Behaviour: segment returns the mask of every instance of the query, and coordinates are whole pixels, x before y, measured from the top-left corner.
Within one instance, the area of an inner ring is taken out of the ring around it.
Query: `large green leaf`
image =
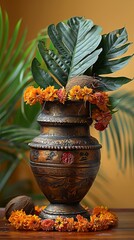
[[[128,83],[132,81],[133,79],[128,78],[124,77],[102,77],[101,75],[100,80],[100,84],[101,82],[99,89],[103,91],[112,91],[116,90],[123,85]]]
[[[45,88],[49,86],[49,85],[52,86],[56,86],[54,87],[58,88],[60,87],[58,83],[53,79],[54,78],[50,76],[48,72],[44,72],[46,71],[44,70],[40,67],[40,64],[36,58],[34,58],[32,62],[32,66],[31,67],[32,73],[36,83],[43,88]]]
[[[39,45],[38,45],[40,53],[44,61],[45,61],[48,68],[51,72],[61,84],[61,85],[65,86],[66,84],[66,80],[68,76],[68,71],[69,69],[67,64],[63,61],[61,57],[56,55],[53,51],[45,49],[44,50],[44,46],[42,42],[39,42]],[[47,81],[45,78],[45,82]],[[54,86],[54,83],[53,84]]]
[[[55,25],[53,24],[51,25],[49,25],[48,28],[48,34],[53,43],[53,44],[58,51],[59,53],[60,54],[67,59],[70,59],[71,58],[71,54],[69,57],[68,54],[68,50],[61,40],[61,36],[60,35],[55,27]]]
[[[82,17],[75,17],[68,20],[67,23],[61,22],[56,25],[57,26],[51,25],[48,28],[48,33],[51,40],[57,51],[57,54],[47,49],[46,46],[39,42],[39,50],[48,68],[51,73],[46,72],[54,79],[56,78],[63,86],[66,86],[68,80],[73,77],[82,74],[90,67],[95,63],[102,49],[97,49],[101,39],[100,31],[101,33],[101,27],[94,25],[93,22]],[[32,65],[32,71],[35,82],[40,73],[41,69],[34,70],[35,65]],[[43,71],[43,75],[42,81],[48,81],[48,74],[46,79]],[[37,83],[40,84],[40,82]]]
[[[94,65],[93,69],[93,73],[97,74],[98,75],[103,74],[107,74],[112,73],[122,68],[129,62],[133,55],[129,56],[118,58],[118,57],[122,55],[127,51],[130,44],[131,43],[127,43],[128,37],[128,36],[127,32],[125,28],[121,28],[121,29],[116,30],[102,36],[102,39],[100,44],[99,47],[103,49],[98,59]],[[119,59],[115,59],[115,58],[117,58]]]

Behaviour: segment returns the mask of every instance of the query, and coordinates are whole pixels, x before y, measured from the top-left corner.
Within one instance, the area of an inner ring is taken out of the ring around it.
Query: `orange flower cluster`
[[[95,92],[90,88],[86,87],[86,86],[82,88],[78,85],[76,85],[67,93],[65,89],[66,88],[56,89],[55,90],[54,86],[50,86],[45,89],[44,90],[39,87],[37,88],[32,87],[34,86],[30,86],[25,90],[24,95],[24,101],[28,104],[32,105],[38,102],[41,104],[46,101],[52,101],[57,100],[62,103],[64,104],[66,100],[77,101],[81,100],[90,102],[93,106],[92,115],[92,119],[95,120],[95,125],[94,125],[96,129],[101,131],[105,129],[108,125],[111,119],[112,119],[112,115],[109,109],[109,98],[107,93],[103,92]]]
[[[37,88],[35,88],[32,86],[27,87],[24,93],[24,101],[28,104],[33,105],[38,102],[42,104],[43,102],[48,101],[53,101],[57,99],[58,100],[62,103],[65,103],[66,100],[76,101],[81,100],[88,101],[92,103],[97,105],[101,110],[106,110],[109,99],[107,94],[103,92],[95,92],[94,94],[92,89],[85,86],[86,87],[82,88],[78,85],[77,85],[73,87],[72,88],[67,95],[65,88],[57,89],[54,88],[54,86],[50,86],[45,89],[44,90],[39,87]]]
[[[110,110],[104,111],[102,111],[98,109],[93,109],[92,112],[92,119],[96,121],[96,123],[94,125],[95,129],[100,130],[98,131],[102,131],[107,128],[107,127],[109,123],[112,118],[112,114],[111,114]]]
[[[12,226],[13,226],[18,230],[26,230],[41,231],[39,230],[48,231],[57,231],[61,232],[66,231],[70,232],[72,231],[83,232],[94,231],[98,231],[107,229],[116,225],[118,221],[117,216],[106,208],[101,206],[102,207],[97,207],[93,209],[92,213],[89,220],[78,214],[75,221],[74,218],[64,218],[60,216],[58,216],[55,220],[49,219],[44,219],[44,220],[40,218],[36,215],[26,215],[26,214],[23,210],[19,210],[13,211],[11,215],[8,219]],[[39,208],[38,208],[38,210],[40,209],[40,212],[42,208]]]
[[[29,215],[31,214],[27,215],[23,210],[15,210],[17,211],[13,211],[11,215],[8,219],[12,226],[14,226],[16,229],[21,230],[31,230],[36,231],[40,229],[40,227],[41,219],[36,215]]]
[[[31,86],[27,87],[24,93],[24,100],[27,104],[32,105],[36,104],[38,101],[41,105],[44,101],[55,101],[53,100],[57,99],[57,89],[53,89],[55,88],[52,86],[50,86],[45,89],[44,90],[39,87],[37,88],[32,87],[34,86]]]
[[[108,211],[107,207],[100,206],[102,207],[96,207],[93,209],[92,216],[90,218],[90,229],[93,231],[98,231],[103,229],[104,230],[108,229],[108,228],[116,225],[118,221],[118,220],[117,216],[113,213],[109,211]]]

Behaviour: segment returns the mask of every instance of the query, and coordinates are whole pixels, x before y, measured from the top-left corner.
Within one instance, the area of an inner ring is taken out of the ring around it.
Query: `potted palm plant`
[[[122,56],[128,49],[129,45],[127,32],[125,28],[116,30],[107,34],[101,35],[101,27],[94,24],[92,20],[86,19],[82,17],[73,17],[64,22],[60,22],[56,26],[53,24],[48,27],[48,35],[50,39],[50,49],[43,40],[39,41],[38,48],[44,62],[40,62],[37,58],[33,59],[31,68],[34,79],[38,87],[29,86],[24,93],[24,101],[28,104],[33,105],[38,102],[42,105],[42,111],[38,118],[41,128],[41,134],[30,143],[31,151],[31,166],[37,180],[42,190],[49,200],[51,204],[40,214],[44,218],[54,218],[58,215],[71,216],[75,216],[79,213],[86,217],[87,212],[78,204],[87,192],[96,176],[99,168],[100,160],[100,150],[101,146],[95,138],[91,136],[88,128],[92,123],[97,130],[102,131],[107,128],[115,111],[114,109],[118,101],[109,94],[109,92],[116,90],[124,84],[128,83],[133,80],[126,77],[110,77],[106,75],[121,69],[131,60],[132,56]]]

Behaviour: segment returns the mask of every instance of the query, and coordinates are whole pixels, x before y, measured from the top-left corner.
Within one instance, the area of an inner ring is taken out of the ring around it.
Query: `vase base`
[[[69,204],[71,205],[65,204],[49,204],[47,208],[46,208],[42,211],[41,212],[39,216],[40,217],[43,219],[55,219],[59,216],[66,218],[71,218],[72,216],[75,220],[78,214],[82,215],[84,218],[88,218],[89,220],[90,215],[88,211],[86,210],[78,203],[79,204]]]

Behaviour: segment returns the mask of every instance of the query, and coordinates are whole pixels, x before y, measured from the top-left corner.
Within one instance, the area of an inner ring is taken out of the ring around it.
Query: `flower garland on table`
[[[47,231],[56,231],[63,232],[67,231],[69,232],[73,231],[82,232],[96,231],[105,230],[116,225],[118,221],[118,220],[117,216],[113,213],[109,211],[107,207],[99,206],[95,207],[90,215],[90,219],[89,220],[80,215],[77,215],[76,218],[78,220],[74,220],[74,218],[64,218],[60,216],[58,216],[55,220],[49,219],[40,219],[39,214],[44,207],[39,208],[37,205],[35,208],[35,214],[33,215],[29,214],[28,216],[23,210],[17,210],[12,212],[11,215],[8,220],[12,226],[13,226],[18,230],[25,230],[42,231],[40,230]]]
[[[93,107],[91,115],[92,115],[92,119],[95,120],[95,126],[94,124],[95,129],[99,130],[100,131],[104,130],[108,125],[110,121],[112,118],[112,113],[110,109],[110,102],[108,94],[105,92],[97,91],[99,92],[94,92],[92,88],[89,88],[85,86],[83,88],[78,85],[77,85],[73,87],[72,87],[68,93],[66,92],[65,88],[55,89],[54,86],[50,86],[45,89],[44,90],[39,87],[35,88],[32,86],[27,87],[24,93],[24,100],[26,104],[33,105],[37,103],[38,102],[41,104],[46,101],[52,101],[50,102],[57,100],[63,104],[64,104],[66,100],[75,101],[83,100],[84,102],[88,102],[87,101],[91,103]]]

